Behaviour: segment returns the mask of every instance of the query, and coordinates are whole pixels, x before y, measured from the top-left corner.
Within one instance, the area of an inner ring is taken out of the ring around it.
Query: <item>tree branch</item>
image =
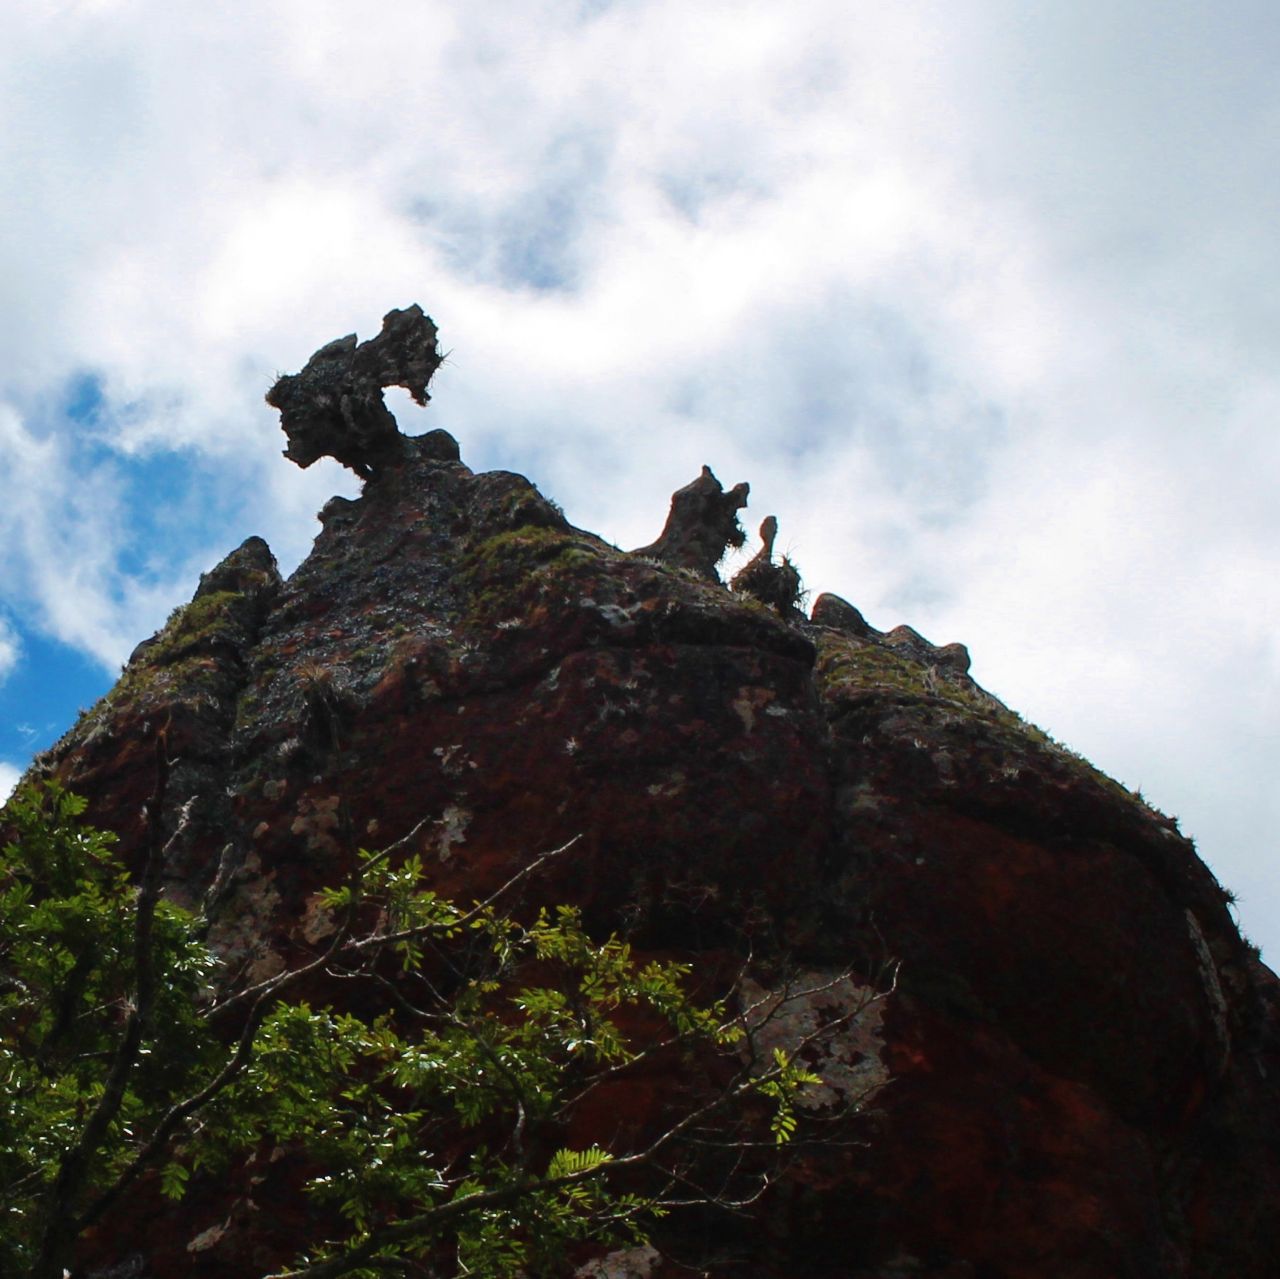
[[[156,778],[153,793],[146,806],[147,855],[137,899],[133,940],[134,1000],[100,1097],[74,1144],[61,1157],[39,1253],[31,1279],[60,1279],[78,1232],[76,1204],[89,1179],[91,1166],[124,1102],[128,1081],[136,1065],[145,1032],[149,1029],[155,998],[153,931],[155,911],[159,897],[164,855],[161,824],[169,773],[167,730],[161,729],[155,740]]]

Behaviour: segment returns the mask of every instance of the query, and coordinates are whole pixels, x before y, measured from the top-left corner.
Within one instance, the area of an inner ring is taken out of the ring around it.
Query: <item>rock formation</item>
[[[383,389],[395,385],[405,387],[420,406],[428,403],[427,385],[442,361],[436,342],[437,328],[417,305],[387,313],[379,335],[358,345],[355,333],[335,340],[317,351],[300,373],[279,377],[265,398],[279,411],[289,443],[284,455],[305,469],[323,456],[331,456],[367,480],[378,467],[396,458],[403,438],[384,400]]]
[[[798,609],[802,596],[800,575],[788,557],[784,556],[780,564],[773,563],[773,552],[777,534],[777,519],[769,515],[760,525],[761,549],[732,579],[730,585],[732,590],[750,595],[779,612],[782,616],[801,621]]]
[[[633,554],[683,568],[712,581],[718,581],[716,568],[730,547],[742,547],[746,537],[737,519],[737,511],[746,506],[750,487],[743,481],[726,493],[708,466],[703,466],[700,476],[673,494],[667,521],[659,538],[652,544],[636,549]]]
[[[138,849],[152,725],[169,723],[175,840],[167,891],[212,910],[211,944],[249,975],[270,973],[306,954],[312,894],[343,877],[340,807],[370,846],[402,837],[428,818],[417,843],[441,892],[474,899],[537,853],[582,836],[537,885],[543,901],[574,901],[594,928],[626,928],[636,946],[712,969],[752,953],[754,982],[782,959],[804,973],[873,972],[886,957],[900,962],[897,990],[817,1064],[829,1082],[816,1107],[879,1081],[876,1105],[839,1141],[799,1150],[787,1174],[747,1217],[672,1218],[658,1239],[598,1272],[731,1277],[762,1279],[1169,1279],[1270,1279],[1280,1248],[1280,984],[1236,932],[1220,887],[1172,822],[1015,715],[971,681],[963,646],[935,647],[905,626],[882,634],[845,601],[822,595],[810,616],[767,608],[719,585],[714,568],[726,545],[740,545],[745,483],[725,493],[709,470],[676,495],[661,539],[630,555],[573,526],[519,474],[468,470],[448,435],[391,438],[380,387],[399,380],[421,399],[436,358],[434,326],[411,307],[369,344],[343,338],[273,390],[300,465],[327,451],[369,478],[360,499],[329,503],[311,556],[283,583],[265,544],[253,538],[203,579],[194,599],[134,655],[117,685],[34,767],[90,797],[92,818]],[[272,1213],[275,1173],[268,1165],[234,1170],[177,1207],[141,1198],[133,1220],[85,1247],[86,1270],[142,1276],[247,1275],[290,1254],[290,1218]],[[637,1123],[663,1105],[664,1081],[640,1078],[615,1101]]]

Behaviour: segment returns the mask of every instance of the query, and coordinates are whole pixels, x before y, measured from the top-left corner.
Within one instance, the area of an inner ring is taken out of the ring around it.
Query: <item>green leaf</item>
[[[609,1162],[613,1157],[607,1152],[596,1145],[585,1150],[561,1149],[554,1154],[550,1161],[547,1174],[549,1178],[556,1179],[584,1172],[601,1166]]]
[[[180,1200],[185,1193],[190,1174],[188,1169],[178,1162],[171,1162],[162,1169],[160,1181],[161,1185],[161,1193],[170,1200]]]

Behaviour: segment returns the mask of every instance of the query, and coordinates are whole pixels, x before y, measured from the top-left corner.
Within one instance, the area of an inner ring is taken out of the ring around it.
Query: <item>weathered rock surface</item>
[[[743,481],[726,492],[709,467],[703,466],[700,476],[673,494],[668,518],[658,539],[653,543],[635,550],[633,554],[687,569],[709,580],[718,581],[716,568],[730,547],[742,547],[746,537],[738,521],[737,512],[748,504],[749,485]]]
[[[280,410],[289,445],[284,455],[304,468],[329,455],[364,478],[399,456],[402,439],[394,417],[384,404],[383,389],[402,385],[421,406],[429,401],[427,386],[443,358],[437,349],[437,328],[417,305],[387,313],[379,335],[358,345],[355,333],[335,340],[316,352],[299,374],[280,376],[267,395],[268,403]]]
[[[283,584],[265,545],[253,538],[204,579],[195,599],[134,655],[119,683],[38,766],[91,798],[93,818],[138,847],[152,731],[166,723],[175,767],[169,791],[188,819],[169,889],[187,900],[213,902],[213,944],[258,975],[306,954],[310,895],[342,877],[344,812],[365,844],[386,844],[430,817],[420,843],[442,891],[471,898],[502,881],[533,854],[583,836],[537,888],[546,901],[573,900],[602,928],[628,926],[640,947],[676,948],[714,964],[748,944],[817,974],[899,958],[898,989],[836,1054],[833,1088],[887,1081],[853,1144],[809,1150],[749,1221],[711,1220],[680,1248],[706,1248],[700,1272],[715,1276],[1144,1279],[1274,1276],[1280,1243],[1280,985],[1237,935],[1220,888],[1173,823],[1014,715],[970,680],[963,646],[934,647],[908,628],[880,634],[848,603],[825,595],[805,621],[722,587],[713,572],[747,496],[745,484],[725,494],[708,471],[680,495],[665,537],[637,557],[575,528],[520,475],[470,472],[441,432],[384,449],[360,500],[329,502],[312,556]],[[290,1225],[246,1175],[193,1202],[140,1216],[133,1234],[95,1243],[96,1265],[139,1256],[145,1275],[248,1274],[251,1259],[287,1257]],[[688,1274],[644,1249],[579,1273]],[[628,1099],[637,1115],[662,1103],[660,1085]]]

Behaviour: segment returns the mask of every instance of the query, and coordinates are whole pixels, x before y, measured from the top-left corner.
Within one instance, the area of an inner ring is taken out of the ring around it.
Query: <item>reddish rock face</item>
[[[809,619],[778,613],[666,558],[628,555],[575,528],[520,475],[470,472],[435,432],[377,471],[359,501],[332,500],[311,557],[283,583],[265,545],[253,538],[204,579],[194,601],[134,655],[118,685],[38,766],[92,799],[91,817],[140,847],[139,811],[151,784],[149,735],[166,724],[175,765],[169,792],[188,819],[168,869],[173,896],[210,907],[215,947],[262,975],[294,960],[307,940],[309,895],[343,877],[344,822],[369,846],[383,846],[428,818],[420,843],[442,891],[471,899],[501,882],[536,853],[582,837],[535,890],[545,901],[574,901],[598,928],[628,927],[639,946],[689,953],[719,972],[745,947],[819,973],[891,958],[901,962],[898,988],[828,1061],[835,1090],[883,1084],[854,1144],[807,1151],[751,1221],[699,1222],[709,1274],[805,1279],[923,1275],[1012,1279],[1275,1275],[1280,1248],[1280,1009],[1277,982],[1237,936],[1218,885],[1173,824],[1022,721],[970,681],[962,647],[934,648],[907,627],[882,636],[849,605],[826,596]],[[263,1232],[232,1178],[225,1203],[158,1208],[96,1259],[141,1254],[148,1274],[239,1273]],[[686,1274],[637,1249],[604,1273]],[[639,1114],[663,1105],[663,1081],[643,1080],[627,1103]],[[225,1221],[227,1241],[200,1233]]]

